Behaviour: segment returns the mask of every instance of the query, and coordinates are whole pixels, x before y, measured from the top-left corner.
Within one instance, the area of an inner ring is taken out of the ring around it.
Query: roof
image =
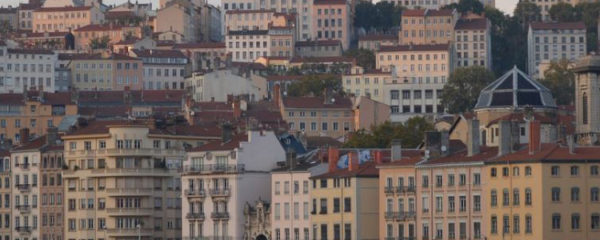
[[[226,46],[224,42],[198,42],[194,43],[183,43],[175,44],[173,47],[173,49],[184,49],[203,48],[225,48]]]
[[[531,107],[538,108],[557,108],[555,102],[549,89],[538,82],[530,78],[528,75],[521,71],[515,66],[515,67],[490,84],[481,91],[475,109],[488,108],[504,108],[508,107],[513,108]]]
[[[179,106],[184,95],[184,91],[180,90],[129,90],[130,96],[129,101],[131,105],[151,105],[155,106],[160,105],[177,105]],[[80,91],[78,94],[78,101],[81,106],[105,106],[126,105],[125,98],[125,91]]]
[[[433,158],[426,161],[418,165],[423,166],[440,165],[447,164],[468,163],[479,162],[483,163],[483,162],[491,159],[495,159],[498,155],[498,147],[480,146],[480,153],[472,156],[467,156],[468,154],[467,149],[464,148],[461,150],[444,157],[437,158]]]
[[[316,176],[310,178],[312,179],[334,178],[345,177],[371,178],[377,178],[379,175],[379,171],[376,167],[376,163],[372,161],[368,161],[359,165],[358,169],[352,170],[352,171],[348,168],[338,169]]]
[[[145,49],[133,49],[132,51],[138,56],[136,57],[145,58],[187,58],[181,51],[175,50],[165,50],[155,49],[151,50]],[[159,64],[163,64],[165,63],[161,63]]]
[[[46,137],[44,136],[40,136],[24,144],[13,148],[11,151],[23,151],[39,149],[45,145],[46,145]]]
[[[332,103],[326,103],[323,97],[287,97],[283,99],[283,105],[287,108],[297,108],[304,109],[302,108],[311,109],[352,109],[352,102],[350,98],[338,97],[334,97],[335,101]]]
[[[464,19],[466,18],[462,18],[457,21],[457,22],[455,26],[455,30],[476,30],[487,29],[488,25],[488,20],[485,18],[472,18]]]
[[[317,5],[334,5],[347,4],[346,0],[314,0],[314,4]]]
[[[568,30],[572,29],[585,30],[586,28],[584,22],[534,22],[530,24],[530,26],[533,30]]]
[[[453,10],[447,9],[434,10],[426,9],[407,9],[402,11],[402,16],[405,17],[414,17],[435,16],[452,16],[453,14]]]
[[[197,152],[216,151],[220,151],[233,150],[240,147],[240,143],[243,142],[247,142],[248,140],[248,136],[244,134],[239,134],[232,137],[230,141],[224,142],[221,140],[212,141],[201,146],[196,147],[191,149],[192,150],[188,150],[188,152]]]
[[[300,80],[305,76],[301,75],[270,75],[266,77],[267,82],[268,81],[293,81]]]
[[[117,31],[122,29],[124,27],[123,26],[115,24],[91,24],[75,29],[74,31],[80,32],[87,31]]]
[[[105,13],[105,18],[108,19],[112,19],[128,17],[135,17],[135,14],[132,12],[134,11],[107,11],[109,12]]]
[[[491,125],[499,123],[499,122],[504,120],[514,122],[525,122],[526,114],[522,112],[517,112],[519,113],[511,113],[495,119],[491,120],[486,126],[488,129]],[[545,115],[538,113],[533,113],[533,118],[541,123],[548,124],[553,124],[555,119],[554,119],[546,115]]]
[[[63,92],[51,93],[43,92],[43,98],[42,105],[67,105],[72,104],[71,100],[71,96],[69,92]],[[6,105],[4,104],[15,105],[24,105],[24,94],[20,93],[4,93],[0,95],[0,105]],[[27,91],[27,101],[38,101],[39,93],[38,91]]]
[[[313,63],[334,62],[347,62],[345,63],[351,62],[355,62],[355,59],[351,57],[336,56],[332,56],[330,57],[293,57],[290,61],[290,63]]]
[[[17,8],[9,7],[10,8],[6,8],[2,7],[4,8],[0,8],[0,14],[16,14],[17,12]]]
[[[35,10],[35,12],[56,12],[75,11],[84,11],[89,10],[93,7],[89,6],[66,6],[64,7],[58,7],[40,8]]]
[[[314,41],[309,40],[307,41],[297,41],[295,44],[296,47],[302,47],[321,46],[337,46],[341,45],[341,41],[339,40],[312,40]]]
[[[99,53],[95,54],[83,53],[67,53],[63,54],[59,54],[58,58],[60,59],[58,60],[97,60],[101,59],[110,60],[137,60],[141,61],[141,59],[132,57],[122,54],[113,53],[109,56],[103,56],[103,55]]]
[[[386,40],[397,41],[398,39],[398,37],[394,35],[390,34],[368,34],[359,37],[359,41],[377,41]]]
[[[414,51],[448,51],[450,46],[449,44],[422,44],[418,45],[410,45],[388,46],[381,46],[378,52],[393,52]]]
[[[55,53],[51,50],[45,49],[9,49],[6,51],[10,54],[35,54],[48,55],[52,55]]]
[[[64,32],[22,32],[19,34],[18,34],[16,38],[43,38],[58,37],[63,38],[70,33],[66,31]]]
[[[550,163],[554,162],[559,163],[565,162],[566,163],[573,163],[577,161],[595,161],[600,162],[600,147],[596,146],[582,147],[575,147],[573,153],[570,153],[568,147],[564,145],[553,143],[545,143],[540,145],[540,149],[532,154],[529,153],[529,148],[527,147],[513,153],[498,157],[492,160],[488,160],[486,163],[490,164],[499,163],[511,163],[544,162]]]
[[[600,71],[600,55],[597,54],[595,55],[590,54],[586,56],[581,58],[580,58],[576,61],[575,65],[573,68],[574,71],[578,73],[593,71],[597,71],[596,72]]]
[[[264,35],[268,34],[268,30],[228,30],[228,35]]]
[[[33,2],[33,1],[29,3],[20,3],[18,8],[20,9],[18,10],[34,10],[40,8],[42,6],[41,2]]]

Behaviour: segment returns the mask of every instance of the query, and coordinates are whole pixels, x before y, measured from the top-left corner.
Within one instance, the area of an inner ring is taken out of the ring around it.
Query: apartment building
[[[59,137],[57,128],[49,128],[46,137],[46,146],[41,154],[41,160],[39,168],[40,186],[39,194],[40,202],[40,212],[39,216],[40,234],[41,239],[64,239],[63,225],[64,223],[64,200],[63,202],[64,190],[62,176],[62,170],[64,163],[64,147]]]
[[[19,142],[22,138],[19,130],[26,127],[32,136],[40,136],[46,133],[47,128],[58,126],[65,117],[75,115],[78,113],[77,105],[71,101],[68,93],[54,93],[26,92],[22,94],[0,94],[0,139],[10,139],[15,143]]]
[[[20,3],[18,7],[18,20],[19,24],[18,29],[21,30],[26,30],[30,31],[34,28],[32,23],[33,17],[33,11],[41,7],[42,3],[38,0],[31,0],[26,3]]]
[[[89,54],[84,53],[82,54],[61,54],[59,58],[63,61],[68,61],[67,67],[71,70],[72,80],[72,87],[81,90],[122,90],[127,87],[132,90],[138,90],[143,88],[143,63],[141,59],[132,57],[125,55],[113,53]]]
[[[134,49],[130,51],[130,55],[141,59],[143,63],[143,67],[144,89],[163,89],[184,90],[184,79],[189,73],[190,68],[188,58],[181,52],[177,50],[163,50],[153,49],[149,50],[141,49]]]
[[[558,23],[549,23],[535,22],[530,24],[528,35],[528,63],[527,61],[528,73],[534,78],[542,78],[544,73],[542,71],[544,65],[549,65],[551,62],[563,59],[574,61],[579,58],[585,56],[587,52],[586,25],[582,22]]]
[[[376,55],[376,68],[385,71],[390,71],[398,77],[390,78],[391,82],[385,83],[384,99],[383,103],[390,105],[392,113],[392,119],[396,121],[406,120],[408,116],[427,114],[442,113],[444,110],[440,103],[440,98],[443,88],[452,69],[453,64],[452,57],[452,49],[450,44],[436,44],[434,45],[405,45],[389,47],[382,47]]]
[[[453,34],[456,23],[459,18],[459,13],[455,10],[443,9],[439,10],[421,9],[416,9],[412,10],[406,10],[402,12],[402,17],[401,30],[399,33],[398,40],[401,45],[418,44],[443,44],[450,43],[454,39]]]
[[[314,0],[313,5],[312,16],[313,20],[312,25],[312,39],[319,40],[337,40],[341,41],[343,49],[348,49],[350,42],[354,35],[353,26],[353,11],[354,7],[350,3],[345,0]]]
[[[32,26],[34,32],[53,32],[58,31],[65,32],[93,24],[100,24],[104,22],[104,14],[97,6],[66,6],[62,7],[49,7],[39,8],[33,11]]]
[[[0,10],[0,22],[6,22],[13,30],[17,30],[19,25],[18,18],[18,9],[14,8],[10,5],[7,7],[1,7]]]
[[[271,226],[272,236],[287,239],[310,239],[312,235],[311,232],[311,209],[310,184],[311,182],[310,177],[320,175],[327,172],[327,165],[318,161],[320,159],[297,159],[294,153],[287,153],[288,157],[285,167],[274,169],[271,173]]]
[[[233,135],[232,129],[227,128],[223,130],[223,138],[192,149],[187,152],[187,158],[184,162],[182,181],[184,185],[184,190],[178,194],[183,197],[183,206],[181,216],[183,221],[182,237],[186,239],[206,238],[223,239],[242,239],[245,229],[245,223],[244,210],[248,202],[253,202],[259,199],[269,201],[271,197],[270,180],[270,174],[269,170],[275,168],[277,162],[285,160],[285,152],[273,132],[265,131],[250,131],[245,134]]]
[[[12,209],[11,203],[12,195],[11,197],[12,188],[10,183],[12,175],[11,174],[11,154],[9,150],[4,150],[0,150],[1,169],[0,174],[0,178],[2,186],[0,190],[0,198],[2,198],[2,202],[0,205],[0,217],[2,222],[0,225],[0,234],[3,239],[10,239],[12,231],[11,229]]]
[[[201,43],[193,43],[175,44],[172,49],[180,51],[189,59],[189,61],[191,64],[191,71],[194,72],[199,71],[214,70],[219,68],[225,65],[227,57],[226,56],[226,47],[225,43],[219,42],[203,42]]]
[[[390,71],[378,70],[366,70],[358,65],[352,67],[348,73],[342,75],[342,85],[346,93],[353,93],[356,97],[367,96],[378,102],[385,103],[386,101],[386,83],[389,83],[394,77]]]
[[[173,0],[168,2],[164,6],[157,10],[155,19],[154,32],[161,33],[159,40],[169,40],[177,43],[203,41],[208,41],[210,33],[205,31],[210,29],[211,22],[201,21],[201,17],[202,11],[200,7],[190,1]]]
[[[141,38],[141,27],[137,26],[125,26],[109,24],[93,24],[91,25],[87,25],[73,30],[73,34],[75,37],[75,49],[82,50],[87,50],[91,49],[90,43],[94,39],[100,39],[106,36],[110,39],[108,48],[112,45],[123,40],[130,38]]]
[[[379,223],[378,211],[379,207],[378,191],[379,173],[375,165],[381,161],[381,154],[376,154],[380,157],[367,160],[363,159],[359,160],[357,152],[350,149],[347,154],[347,166],[339,167],[338,160],[341,153],[338,149],[330,148],[328,154],[328,172],[323,174],[312,177],[310,196],[312,200],[311,222],[312,226],[312,239],[379,239],[378,229]]]
[[[398,37],[394,35],[390,34],[366,34],[368,35],[360,36],[358,42],[358,47],[361,49],[366,49],[375,52],[379,50],[381,46],[393,46],[398,45]]]
[[[473,15],[461,17],[457,22],[454,31],[455,39],[454,44],[454,48],[456,52],[456,60],[455,58],[456,67],[481,66],[491,69],[492,67],[491,39],[490,30],[491,24],[489,20],[483,16]]]
[[[349,98],[326,96],[324,97],[288,97],[278,100],[279,97],[275,97],[275,101],[280,101],[279,105],[281,114],[283,118],[289,125],[289,132],[301,131],[308,136],[326,136],[334,138],[342,138],[355,129],[354,120],[353,103]]]
[[[57,54],[51,50],[35,49],[17,49],[9,48],[0,42],[0,93],[9,93],[11,92],[20,93],[26,90],[39,90],[47,92],[55,92],[55,67],[54,65],[57,60]]]
[[[399,6],[410,9],[430,9],[434,10],[442,8],[443,6],[459,2],[459,0],[387,0],[385,1],[390,2],[397,6]],[[494,8],[495,6],[495,0],[479,0],[484,6],[488,6]]]
[[[304,57],[338,57],[342,56],[342,48],[341,41],[337,40],[316,40],[314,41],[300,41],[296,42],[295,47],[295,56]]]
[[[108,239],[118,239],[138,237],[160,239],[172,239],[181,238],[181,178],[178,171],[182,166],[186,148],[201,145],[206,140],[203,135],[189,129],[184,130],[176,125],[169,129],[156,126],[154,122],[146,122],[130,120],[103,121],[97,120],[88,122],[86,126],[64,136],[66,170],[63,170],[64,192],[64,227],[65,239],[97,238]]]

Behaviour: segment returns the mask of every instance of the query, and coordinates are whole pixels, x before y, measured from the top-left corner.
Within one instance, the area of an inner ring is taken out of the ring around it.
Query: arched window
[[[588,98],[586,93],[583,93],[582,100],[582,123],[584,124],[588,124]]]
[[[526,188],[525,191],[525,205],[531,205],[532,203],[532,192],[530,188]]]

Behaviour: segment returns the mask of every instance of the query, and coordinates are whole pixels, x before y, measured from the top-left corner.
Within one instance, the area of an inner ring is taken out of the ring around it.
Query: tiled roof
[[[12,149],[11,151],[23,151],[39,149],[45,145],[46,145],[46,137],[44,136],[40,136],[42,137],[38,137],[22,145],[20,145]]]
[[[132,50],[138,57],[145,58],[186,58],[186,57],[181,51],[175,50],[165,50],[155,49],[151,50],[145,49],[146,50],[140,49],[134,49]]]
[[[10,8],[0,8],[0,14],[16,14],[17,12],[17,8],[12,8],[12,7]]]
[[[425,44],[421,45],[411,45],[389,46],[381,46],[379,52],[392,52],[413,51],[448,51],[449,47],[449,44]]]
[[[39,8],[43,5],[40,3],[35,2],[33,3],[20,3],[19,6],[19,10],[34,10]]]
[[[67,136],[81,135],[96,134],[105,134],[109,132],[109,126],[115,125],[138,126],[148,126],[148,122],[137,120],[95,120],[89,121],[86,125],[72,132],[67,134]]]
[[[20,105],[24,104],[23,99],[23,94],[15,93],[3,93],[5,94],[0,94],[0,104],[3,105],[9,105],[7,104],[14,105]]]
[[[565,22],[555,23],[547,22],[549,23],[541,22],[534,22],[530,25],[533,30],[563,30],[576,29],[581,30],[586,29],[584,22]]]
[[[351,57],[294,57],[289,61],[292,63],[313,63],[334,62],[344,62],[346,63],[351,62],[355,62],[355,59]]]
[[[359,37],[359,41],[379,41],[386,40],[397,41],[398,39],[398,37],[394,35],[390,34],[368,34]]]
[[[569,153],[569,148],[566,146],[554,143],[545,143],[541,145],[540,149],[532,154],[528,153],[530,148],[526,147],[519,151],[490,160],[486,162],[491,164],[496,163],[508,163],[531,162],[569,162],[571,163],[577,161],[600,161],[600,147],[595,146],[587,147],[576,147],[573,154]]]
[[[136,58],[121,54],[114,53],[109,56],[102,56],[102,54],[77,53],[73,54],[68,53],[66,54],[59,54],[59,59],[62,60],[97,60],[101,59],[112,60],[137,60],[141,61],[141,59]]]
[[[465,163],[482,162],[496,158],[498,154],[498,148],[494,147],[480,146],[480,153],[472,156],[467,156],[467,150],[463,149],[459,151],[444,157],[430,159],[420,165],[426,166],[431,165],[453,164],[460,163]]]
[[[74,31],[78,32],[93,31],[117,31],[122,29],[123,27],[124,26],[113,24],[91,24],[75,29]]]
[[[480,30],[487,29],[488,25],[488,20],[485,18],[472,18],[466,19],[460,18],[457,22],[455,26],[455,30]]]
[[[317,5],[336,5],[345,4],[347,3],[346,0],[314,0],[314,4]]]
[[[9,157],[10,155],[10,151],[6,150],[4,150],[0,149],[0,157]]]
[[[48,55],[52,55],[55,53],[51,50],[43,49],[9,49],[7,50],[9,54],[35,54]]]
[[[131,97],[130,101],[132,105],[137,105],[150,104],[154,105],[158,103],[171,104],[180,104],[184,94],[184,91],[176,90],[143,90],[143,99],[141,90],[131,90],[130,93]],[[93,105],[101,105],[105,104],[112,105],[125,105],[124,98],[125,91],[79,91],[78,103],[88,106]]]
[[[341,45],[341,41],[339,40],[316,40],[312,41],[297,41],[295,44],[296,47],[302,47],[321,46],[337,46]]]
[[[84,11],[89,10],[93,7],[89,6],[77,6],[79,7],[71,6],[67,6],[63,7],[58,7],[40,8],[35,10],[35,12],[57,12],[76,11]]]
[[[359,165],[358,169],[352,171],[348,168],[339,169],[316,176],[310,178],[317,179],[330,178],[347,177],[370,178],[377,178],[379,175],[379,171],[376,167],[375,161],[369,161]]]
[[[283,105],[287,108],[315,109],[352,109],[352,103],[349,98],[337,97],[333,98],[336,100],[332,103],[325,103],[324,97],[287,97],[283,99]]]
[[[231,63],[233,67],[248,68],[258,70],[266,70],[267,68],[267,67],[259,63],[253,63],[255,62],[250,63],[244,62],[233,62]]]
[[[228,33],[228,35],[264,35],[268,34],[268,30],[229,30]]]
[[[123,39],[113,45],[127,45],[134,44],[141,40],[142,39],[136,38],[132,38],[128,39]]]
[[[203,48],[224,48],[226,47],[224,42],[199,42],[195,43],[185,43],[175,44],[173,47],[173,49],[184,49]]]
[[[248,136],[244,134],[239,134],[234,136],[227,142],[223,142],[222,140],[218,140],[210,142],[198,147],[193,148],[187,152],[196,152],[215,151],[219,151],[234,150],[234,149],[239,147],[241,141],[242,142],[247,142],[248,140]]]
[[[453,10],[447,9],[434,10],[424,9],[408,9],[402,11],[402,16],[405,17],[414,17],[435,16],[452,16],[453,12]]]
[[[526,116],[524,113],[520,112],[518,113],[511,113],[498,118],[494,119],[487,124],[486,126],[488,129],[491,125],[499,123],[502,120],[510,121],[525,122],[525,120],[524,120]],[[539,121],[544,124],[550,124],[554,123],[555,119],[553,119],[549,116],[538,113],[533,113],[533,116],[535,120]]]
[[[71,100],[70,93],[66,92],[48,93],[44,92],[42,105],[66,105],[71,104]],[[0,105],[6,104],[15,105],[20,105],[24,104],[24,94],[20,93],[4,93],[0,95]],[[38,101],[37,97],[39,96],[39,92],[35,91],[28,91],[27,96],[29,101]]]

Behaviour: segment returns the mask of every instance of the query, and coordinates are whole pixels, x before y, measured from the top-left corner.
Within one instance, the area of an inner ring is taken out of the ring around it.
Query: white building
[[[547,65],[554,61],[565,59],[573,61],[587,54],[586,25],[582,22],[558,23],[544,23],[536,22],[530,24],[528,35],[528,62],[527,66],[529,75],[536,79],[543,77],[543,65]]]
[[[58,59],[58,55],[54,52],[50,50],[32,49],[13,49],[9,48],[0,41],[0,93],[7,93],[12,92],[19,93],[26,89],[42,90],[46,92],[55,92],[55,64]]]
[[[227,95],[248,95],[251,97],[251,101],[265,98],[267,94],[266,89],[266,78],[252,74],[244,75],[236,74],[234,70],[230,69],[225,69],[223,70],[218,70],[206,73],[200,72],[195,73],[190,77],[186,79],[186,87],[192,94],[193,99],[199,102],[210,101],[227,102]]]
[[[491,37],[490,30],[491,24],[489,20],[484,17],[474,15],[470,17],[464,17],[458,20],[455,26],[454,33],[455,37],[454,46],[456,53],[456,58],[455,62],[457,67],[479,66],[483,66],[491,70],[492,66]]]
[[[188,151],[183,170],[182,182],[184,186],[182,210],[183,225],[182,234],[183,239],[243,239],[245,218],[243,213],[246,202],[255,202],[258,198],[269,202],[271,196],[270,179],[270,170],[276,167],[277,162],[285,160],[285,152],[273,132],[263,131],[250,131],[246,134],[241,134],[231,137],[228,129],[224,129],[223,140],[212,142]]]
[[[175,90],[180,89],[184,89],[185,85],[185,77],[187,73],[189,63],[188,59],[181,51],[175,50],[157,50],[159,49],[143,50],[135,49],[130,52],[131,55],[142,59],[143,65],[144,89],[151,89],[149,90],[158,89],[171,89]]]
[[[394,5],[400,6],[411,9],[439,9],[444,6],[454,3],[458,3],[460,0],[384,0],[386,1],[394,3]],[[495,7],[495,0],[479,0],[484,6]]]

